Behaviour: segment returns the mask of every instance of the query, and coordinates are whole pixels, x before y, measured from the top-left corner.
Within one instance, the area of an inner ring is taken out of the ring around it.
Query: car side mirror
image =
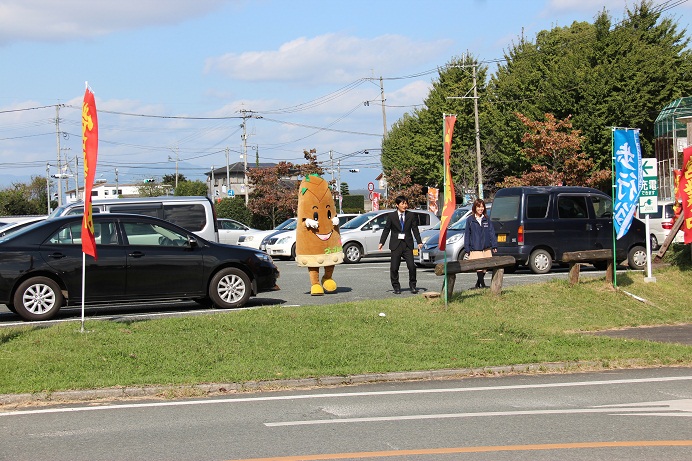
[[[378,225],[373,225],[372,230],[374,231],[378,231],[380,228],[380,226]]]
[[[197,239],[193,237],[189,236],[191,237],[188,237],[188,245],[192,248],[198,247],[199,245],[199,243]]]

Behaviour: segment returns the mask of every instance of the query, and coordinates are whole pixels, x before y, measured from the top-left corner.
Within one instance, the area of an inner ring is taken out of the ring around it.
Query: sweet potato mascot
[[[322,295],[326,292],[334,292],[337,288],[336,282],[332,278],[335,265],[343,262],[343,254],[340,235],[338,227],[339,222],[332,194],[327,181],[315,174],[310,174],[305,177],[300,185],[297,216],[298,222],[296,233],[296,261],[298,266],[308,267],[311,285],[310,293],[314,296]],[[319,273],[319,267],[324,267],[324,274],[320,284]]]

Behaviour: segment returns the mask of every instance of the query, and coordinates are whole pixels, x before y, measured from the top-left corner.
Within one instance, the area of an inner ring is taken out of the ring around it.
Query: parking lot
[[[278,283],[281,289],[275,292],[263,293],[249,300],[244,309],[255,309],[267,306],[297,307],[308,305],[321,305],[393,298],[419,297],[430,292],[441,292],[443,278],[435,275],[434,268],[418,268],[417,272],[419,295],[413,295],[404,288],[401,295],[394,295],[389,280],[389,257],[366,258],[357,264],[340,264],[336,268],[333,276],[339,287],[335,293],[322,296],[309,296],[310,286],[307,269],[298,267],[294,261],[276,260],[281,273]],[[111,319],[135,319],[171,316],[232,313],[233,311],[206,308],[190,301],[138,303],[90,306],[85,309],[85,314],[88,318]],[[507,287],[524,284],[537,283],[554,279],[567,279],[567,268],[555,268],[551,273],[543,275],[532,274],[529,269],[519,269],[515,274],[505,274],[503,286]],[[0,326],[26,325],[19,317],[9,311],[4,305],[0,305]],[[60,311],[58,318],[52,322],[79,321],[81,316],[81,308],[65,308]],[[475,284],[476,274],[458,274],[455,287],[457,291],[471,288]],[[595,276],[603,277],[604,273],[586,265],[581,272],[583,277]],[[402,265],[399,276],[407,280],[406,267]],[[32,322],[31,325],[46,324],[51,322]],[[485,280],[491,279],[488,273]]]

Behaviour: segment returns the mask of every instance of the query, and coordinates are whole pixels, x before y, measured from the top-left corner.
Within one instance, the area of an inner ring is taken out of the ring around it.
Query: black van
[[[612,249],[613,235],[613,204],[610,196],[591,187],[559,187],[515,187],[498,190],[495,196],[489,216],[494,225],[498,242],[498,255],[512,255],[516,260],[518,265],[527,265],[535,274],[549,273],[554,262],[561,262],[564,252],[598,249]],[[634,218],[627,233],[616,244],[616,259],[619,264],[627,260],[630,268],[640,270],[645,269],[647,258],[645,243],[646,235],[644,222]]]

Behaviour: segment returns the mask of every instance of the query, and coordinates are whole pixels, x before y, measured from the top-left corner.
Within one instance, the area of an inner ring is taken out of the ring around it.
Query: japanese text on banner
[[[643,186],[641,149],[638,130],[625,130],[619,129],[613,131],[613,141],[615,174],[614,225],[617,240],[625,235],[628,231],[637,207],[639,194]]]

